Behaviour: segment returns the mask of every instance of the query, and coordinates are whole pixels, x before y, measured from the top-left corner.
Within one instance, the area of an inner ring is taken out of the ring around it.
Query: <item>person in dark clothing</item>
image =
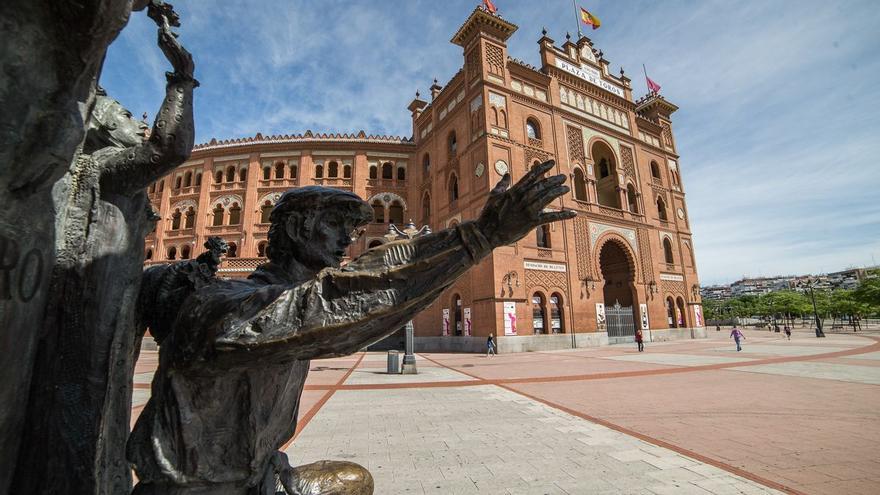
[[[635,335],[635,340],[638,346],[638,350],[639,352],[643,352],[644,348],[643,339],[643,334],[641,329],[637,329]]]
[[[495,343],[493,339],[493,335],[494,334],[490,333],[487,340],[487,358],[491,355],[497,355],[497,353],[495,347]]]

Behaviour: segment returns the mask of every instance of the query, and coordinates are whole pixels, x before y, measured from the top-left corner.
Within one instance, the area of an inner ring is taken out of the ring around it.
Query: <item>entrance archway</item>
[[[610,240],[602,245],[599,257],[599,265],[604,282],[603,289],[603,296],[606,314],[606,325],[610,342],[616,342],[631,341],[635,333],[635,323],[637,319],[634,311],[637,301],[634,288],[635,275],[631,258],[623,246],[617,241]]]

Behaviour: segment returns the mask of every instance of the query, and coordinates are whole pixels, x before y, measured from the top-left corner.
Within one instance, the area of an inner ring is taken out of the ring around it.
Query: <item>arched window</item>
[[[427,178],[429,176],[430,172],[430,157],[428,153],[424,153],[422,164],[423,168],[423,178]]]
[[[219,204],[214,207],[213,213],[213,221],[212,226],[219,226],[223,225],[224,215],[224,209],[222,205]]]
[[[369,178],[372,179],[376,179],[378,178],[377,173],[377,166],[373,165],[375,166],[370,166],[369,171]]]
[[[183,185],[183,187],[191,187],[192,185],[192,173],[190,172],[186,172],[184,176]]]
[[[385,212],[384,205],[380,201],[376,200],[372,203],[372,207],[374,214],[374,223],[385,223]]]
[[[257,250],[258,257],[266,257],[266,248],[268,244],[267,241],[262,241],[258,243]]]
[[[175,190],[180,189],[182,185],[182,178],[181,176],[177,176],[175,180]]]
[[[542,293],[538,292],[535,292],[532,297],[533,332],[535,334],[541,334],[546,332],[546,318],[545,299]]]
[[[180,255],[181,259],[190,259],[191,249],[189,245],[185,245],[183,246],[182,246]]]
[[[215,172],[214,178],[214,182],[219,184],[223,182],[223,174],[222,170],[219,170]]]
[[[430,204],[430,196],[427,192],[423,197],[422,206],[422,224],[428,224],[430,220],[431,209]]]
[[[597,167],[597,176],[596,185],[597,201],[600,205],[617,209],[624,209],[626,206],[621,204],[625,199],[621,197],[619,189],[626,186],[620,183],[616,168],[616,158],[611,148],[607,143],[600,141],[595,141],[591,148],[591,155],[595,162]]]
[[[235,180],[235,167],[233,166],[229,166],[226,170],[226,182],[234,182]]]
[[[462,335],[463,326],[462,315],[462,303],[461,298],[457,293],[453,297],[454,326],[455,335]]]
[[[532,139],[541,140],[541,134],[540,127],[536,120],[530,118],[526,120],[526,133],[528,138]]]
[[[537,246],[540,248],[545,248],[549,249],[551,247],[550,238],[550,230],[548,224],[544,224],[536,227],[536,234]]]
[[[276,179],[283,179],[284,177],[285,168],[283,162],[278,162],[275,164],[274,177]]]
[[[664,256],[666,264],[674,264],[674,260],[672,246],[670,241],[668,238],[664,238],[663,241]]]
[[[503,128],[507,128],[507,118],[505,110],[504,111],[503,109],[499,111],[499,126]]]
[[[382,245],[382,241],[378,240],[375,239],[371,241],[368,246],[368,249],[372,249],[374,248]]]
[[[627,199],[630,213],[639,214],[638,208],[637,195],[633,184],[627,184]]]
[[[491,116],[491,124],[494,126],[498,126],[499,122],[498,114],[498,110],[494,107],[492,107],[491,110],[492,111]]]
[[[195,216],[195,212],[193,207],[189,207],[186,212],[185,216],[184,229],[190,229],[194,227]]]
[[[451,131],[448,136],[447,140],[447,144],[448,154],[450,159],[456,156],[457,152],[457,140],[455,131]]]
[[[459,197],[459,192],[457,176],[453,174],[450,180],[449,187],[449,199],[450,203],[456,201]]]
[[[401,180],[401,181],[406,179],[406,168],[401,166],[397,168],[397,180]]]
[[[657,197],[657,204],[658,216],[661,221],[667,221],[668,219],[665,202],[663,201],[662,197]]]
[[[588,201],[588,197],[586,184],[586,180],[583,171],[579,168],[575,168],[573,181],[574,183],[574,195],[576,200],[583,201]]]
[[[226,255],[227,258],[233,258],[237,257],[237,244],[234,242],[229,242],[228,245],[228,249]]]
[[[180,229],[181,223],[181,217],[182,217],[181,213],[179,209],[176,209],[172,215],[172,223],[171,228],[172,230],[176,230]]]
[[[352,176],[352,166],[347,164],[343,166],[343,178],[346,179],[350,179]]]
[[[604,158],[600,160],[599,164],[600,178],[605,178],[610,176],[610,168],[608,160]]]
[[[689,243],[685,242],[684,244],[685,250],[684,258],[685,262],[688,266],[695,266],[695,261],[692,249]]]
[[[202,173],[200,172],[195,175],[195,181],[194,186],[200,187],[202,180]]]
[[[152,249],[148,249],[146,252],[145,257],[146,260],[151,260],[153,256],[153,251]]]
[[[677,324],[677,319],[675,313],[675,304],[673,299],[671,296],[666,298],[667,323],[669,328],[676,328]]]
[[[324,174],[324,172],[323,165],[321,165],[320,164],[315,166],[315,178],[323,178]]]
[[[273,207],[272,202],[267,199],[261,207],[261,218],[260,222],[266,224],[271,222],[270,218]]]
[[[385,162],[382,166],[382,179],[388,180],[393,179],[393,164],[390,162]]]
[[[673,183],[674,185],[678,186],[679,184],[679,180],[678,173],[674,170],[671,171],[671,172]]]
[[[389,222],[390,222],[398,226],[403,226],[403,207],[398,200],[394,200],[389,207]]]
[[[267,166],[263,168],[262,179],[265,180],[270,180],[271,178],[272,172],[272,168]]]
[[[241,208],[237,202],[232,204],[229,210],[229,225],[239,225],[241,222]]]
[[[239,170],[239,181],[244,182],[247,180],[247,168],[243,168]]]
[[[559,293],[553,293],[549,299],[550,307],[551,333],[565,333],[564,318],[564,313],[562,307],[563,298]]]
[[[290,178],[292,179],[296,179],[298,175],[298,166],[296,165],[290,165],[289,170]]]
[[[651,161],[650,165],[651,169],[651,173],[652,177],[657,179],[661,179],[660,170],[659,166],[656,161]]]
[[[172,246],[167,249],[167,259],[170,260],[175,260],[177,256],[177,248],[174,246]]]
[[[339,169],[338,162],[334,161],[330,161],[328,165],[328,177],[333,178],[337,178],[338,176]]]
[[[679,296],[677,299],[677,318],[678,316],[677,322],[678,326],[684,328],[688,327],[686,315],[685,304],[683,298]]]

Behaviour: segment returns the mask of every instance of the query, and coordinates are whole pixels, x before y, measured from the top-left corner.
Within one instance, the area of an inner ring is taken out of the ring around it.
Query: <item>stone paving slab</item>
[[[844,359],[854,359],[865,360],[880,361],[880,352],[872,352],[870,353],[860,354],[849,356],[845,356]]]
[[[349,460],[361,463],[370,469],[375,479],[377,494],[427,493],[458,494],[484,493],[503,494],[637,494],[780,493],[715,467],[560,411],[518,394],[492,385],[465,387],[338,391],[307,426],[287,453],[296,464],[325,459]]]
[[[806,378],[812,378],[845,381],[846,382],[880,385],[880,367],[870,366],[848,365],[811,361],[792,362],[751,366],[747,367],[735,367],[730,369],[736,371],[790,376]]]
[[[433,366],[421,366],[417,361],[418,374],[388,374],[385,367],[380,368],[370,367],[360,367],[354,370],[345,382],[345,385],[384,384],[395,384],[418,383],[445,381],[470,381],[475,379],[450,369]]]
[[[698,366],[718,364],[726,364],[750,361],[751,358],[686,354],[654,353],[647,351],[636,354],[604,357],[603,359],[619,360],[679,366]]]
[[[750,344],[748,339],[742,343],[743,352],[753,354],[764,354],[776,356],[804,356],[835,352],[846,350],[839,347],[815,346],[786,345],[786,343],[774,344]],[[735,345],[732,341],[729,346],[715,348],[711,351],[727,353],[737,353]]]

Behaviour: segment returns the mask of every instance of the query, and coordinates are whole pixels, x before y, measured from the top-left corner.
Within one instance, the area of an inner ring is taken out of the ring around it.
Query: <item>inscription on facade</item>
[[[623,98],[624,94],[623,89],[602,79],[600,71],[594,68],[587,66],[577,66],[558,58],[556,60],[556,67],[565,71],[592,84]]]
[[[542,262],[524,261],[524,268],[528,270],[536,270],[558,272],[566,272],[567,270],[565,264]]]

